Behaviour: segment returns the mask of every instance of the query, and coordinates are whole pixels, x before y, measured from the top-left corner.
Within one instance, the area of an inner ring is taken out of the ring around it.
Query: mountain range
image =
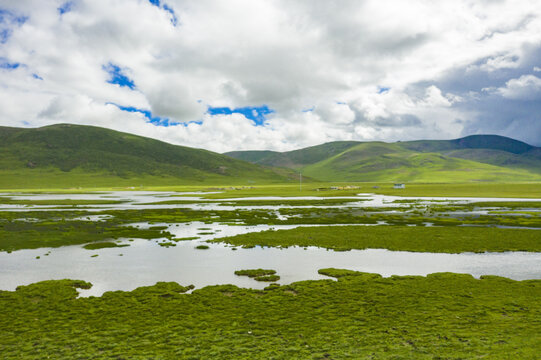
[[[287,152],[261,151],[237,151],[225,153],[226,155],[260,165],[288,168],[300,172],[304,175],[323,181],[383,181],[406,182],[447,182],[470,181],[538,181],[541,177],[541,148],[530,145],[520,141],[497,135],[473,135],[453,140],[425,140],[389,143],[379,142],[338,141]]]
[[[29,188],[103,187],[197,185],[248,185],[297,182],[300,172],[307,181],[423,182],[453,182],[486,181],[500,182],[541,181],[541,148],[508,138],[494,135],[475,135],[453,140],[424,140],[392,143],[376,142],[338,141],[287,152],[264,151],[238,151],[221,154],[205,150],[175,145],[152,139],[93,126],[59,124],[38,128],[0,127],[0,189]]]

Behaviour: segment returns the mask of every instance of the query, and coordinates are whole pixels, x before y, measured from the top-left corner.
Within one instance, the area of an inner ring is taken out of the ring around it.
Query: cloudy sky
[[[58,0],[0,0],[0,126],[35,127],[58,123],[95,125],[165,140],[172,143],[218,151],[249,149],[288,150],[335,140],[376,140],[449,139],[471,134],[501,134],[541,146],[541,1],[537,0],[408,0],[338,1],[324,0]]]

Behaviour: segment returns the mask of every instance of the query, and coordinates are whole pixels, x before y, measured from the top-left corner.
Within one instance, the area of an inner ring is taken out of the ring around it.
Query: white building
[[[395,189],[405,189],[405,184],[403,183],[395,183],[393,187]]]

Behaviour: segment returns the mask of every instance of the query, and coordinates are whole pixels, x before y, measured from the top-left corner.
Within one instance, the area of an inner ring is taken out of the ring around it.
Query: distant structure
[[[393,187],[395,189],[405,189],[405,184],[403,183],[395,183]]]

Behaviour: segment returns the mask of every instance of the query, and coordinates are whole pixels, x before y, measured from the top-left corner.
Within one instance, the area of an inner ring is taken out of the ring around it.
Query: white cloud
[[[387,140],[458,137],[463,129],[456,120],[467,122],[474,117],[473,113],[454,107],[464,99],[436,85],[437,80],[454,69],[468,66],[497,78],[505,71],[518,71],[522,65],[524,49],[528,46],[541,46],[541,7],[537,0],[524,0],[519,7],[512,1],[478,1],[463,0],[439,2],[389,0],[384,4],[376,0],[360,2],[353,0],[316,2],[304,0],[230,0],[168,0],[167,4],[174,10],[180,25],[172,26],[170,13],[143,0],[76,0],[70,12],[59,15],[60,1],[0,0],[0,7],[29,19],[22,25],[9,24],[12,36],[0,47],[0,59],[25,65],[14,70],[0,69],[0,125],[35,126],[56,122],[93,124],[153,137],[175,143],[221,151],[247,148],[291,149],[327,141],[348,139]],[[493,89],[475,96],[488,96],[496,91],[508,99],[532,98],[539,90],[536,76],[519,74],[513,79],[505,78]],[[240,114],[212,116],[206,114],[207,106],[230,107],[259,106],[264,104],[275,111],[265,127],[257,126]],[[179,122],[203,120],[202,124],[164,128],[148,124],[142,114],[124,112],[109,103],[151,110],[153,114]],[[124,68],[137,87],[135,91],[108,83],[109,76],[102,67],[110,62]],[[380,87],[391,89],[378,94]]]
[[[431,85],[426,90],[426,96],[424,100],[425,106],[432,107],[447,107],[451,106],[451,102],[448,98],[443,96],[441,91],[437,86]]]
[[[314,111],[323,121],[333,124],[348,124],[352,123],[355,119],[355,114],[350,108],[347,104],[339,102],[334,102],[332,103],[324,103],[317,105]]]
[[[521,100],[533,100],[541,98],[541,79],[533,75],[523,75],[521,77],[507,81],[505,87],[497,89],[497,92],[501,94],[505,98]]]

